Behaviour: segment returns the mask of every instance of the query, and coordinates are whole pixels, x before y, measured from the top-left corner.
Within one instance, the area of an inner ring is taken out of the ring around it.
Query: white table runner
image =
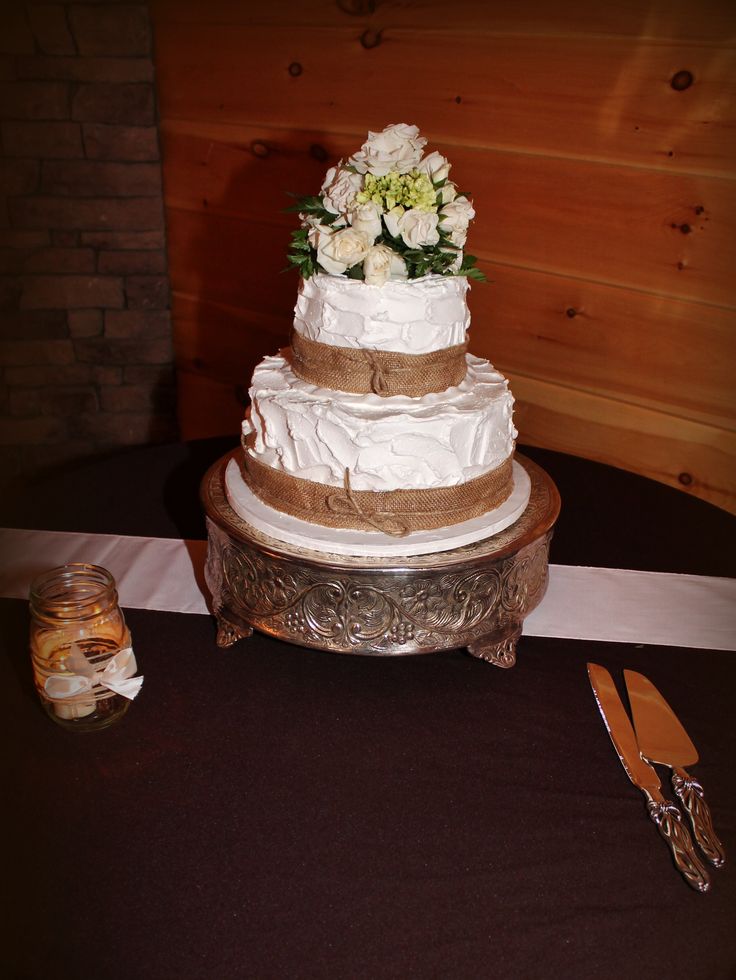
[[[524,635],[687,647],[699,649],[736,650],[736,579],[615,569],[552,565],[548,591],[542,603],[524,621]],[[124,607],[207,615],[209,596],[202,576],[207,542],[175,539],[0,528],[0,598],[27,598],[32,579],[43,570],[74,560],[104,565],[116,579],[121,603]]]

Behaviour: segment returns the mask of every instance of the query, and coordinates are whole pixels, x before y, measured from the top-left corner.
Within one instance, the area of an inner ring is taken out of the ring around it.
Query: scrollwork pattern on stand
[[[544,538],[502,562],[470,570],[418,574],[384,573],[361,569],[342,573],[314,568],[261,553],[238,541],[216,542],[212,563],[223,565],[215,608],[231,608],[237,616],[265,631],[289,637],[307,645],[338,649],[408,652],[418,648],[459,646],[505,622],[518,622],[538,600],[546,584],[548,539]]]

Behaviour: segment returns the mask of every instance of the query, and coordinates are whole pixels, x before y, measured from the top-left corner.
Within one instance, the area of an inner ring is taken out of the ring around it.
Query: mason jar
[[[128,697],[120,693],[136,669],[129,632],[119,605],[115,581],[107,570],[97,565],[82,563],[69,563],[40,574],[30,586],[30,645],[35,684],[41,702],[49,716],[64,728],[79,731],[91,731],[103,729],[120,719],[128,709],[131,698],[131,684],[137,694],[141,678],[128,682]]]

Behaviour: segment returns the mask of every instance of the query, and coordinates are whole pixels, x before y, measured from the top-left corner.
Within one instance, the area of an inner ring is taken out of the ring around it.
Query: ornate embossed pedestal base
[[[257,630],[294,644],[340,653],[387,656],[427,653],[466,646],[472,655],[502,667],[512,667],[525,616],[540,603],[547,586],[549,544],[560,503],[555,485],[540,467],[521,456],[516,457],[532,479],[529,505],[515,524],[487,540],[440,553],[405,558],[345,557],[304,549],[268,537],[240,518],[227,501],[223,477],[232,453],[215,463],[202,481],[202,498],[207,517],[209,543],[205,574],[218,623],[217,644],[226,648]]]

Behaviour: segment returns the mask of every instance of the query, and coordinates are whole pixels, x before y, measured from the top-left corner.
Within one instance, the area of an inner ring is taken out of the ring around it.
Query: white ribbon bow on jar
[[[140,691],[144,678],[133,676],[138,668],[131,646],[121,649],[99,670],[86,658],[76,643],[72,643],[65,665],[70,673],[49,674],[44,684],[44,689],[49,698],[56,700],[66,700],[90,692],[96,686],[103,687],[130,700],[134,699]]]

